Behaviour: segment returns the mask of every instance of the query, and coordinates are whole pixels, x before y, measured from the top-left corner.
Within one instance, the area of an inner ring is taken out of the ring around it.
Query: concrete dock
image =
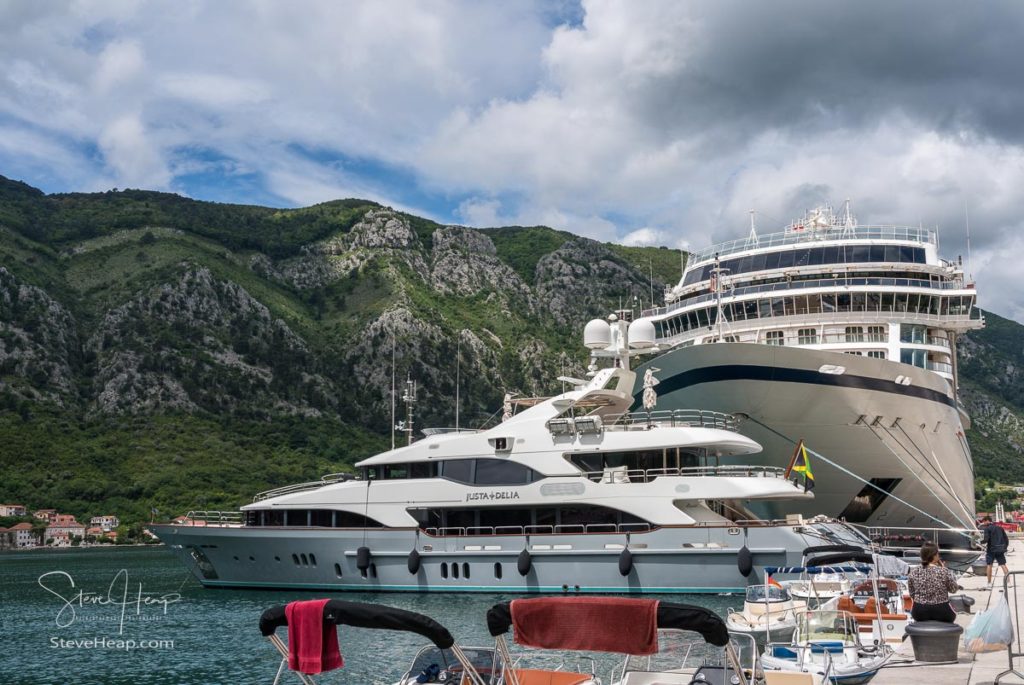
[[[998,675],[1009,669],[1008,651],[993,652],[974,655],[963,651],[963,641],[957,663],[938,665],[913,662],[913,651],[908,638],[899,649],[890,665],[881,670],[872,681],[872,685],[905,685],[911,683],[922,685],[990,685]],[[976,600],[971,615],[964,614],[958,615],[957,622],[966,628],[974,616],[992,605],[1003,593],[1003,576],[1001,572],[995,578],[994,588],[988,587],[984,576],[963,575],[958,581],[966,593]],[[1014,548],[1024,549],[1024,541],[1017,539],[1012,541],[1007,560],[1010,571],[1024,571],[1024,552],[1015,552]],[[1016,593],[1019,604],[1015,603],[1013,596],[1007,598],[1012,612],[1017,605],[1024,611],[1024,575],[1010,577],[1010,593]],[[1023,679],[1011,674],[1002,677],[999,683],[1024,683]],[[1023,618],[1019,613],[1014,619],[1015,630],[1024,629]],[[1018,657],[1013,662],[1018,671],[1024,672],[1024,657]],[[1018,652],[1017,643],[1010,646]]]

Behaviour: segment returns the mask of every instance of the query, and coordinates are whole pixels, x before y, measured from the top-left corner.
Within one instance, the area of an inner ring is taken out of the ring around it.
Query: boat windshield
[[[746,602],[778,602],[789,601],[791,598],[789,592],[784,588],[774,585],[755,585],[749,586],[746,590]]]
[[[850,613],[843,611],[807,611],[799,616],[796,637],[797,642],[826,640],[850,642],[855,641],[856,622]]]
[[[430,673],[429,669],[434,666],[440,671],[451,670],[461,672],[462,668],[460,663],[450,649],[441,649],[433,645],[429,645],[420,650],[409,669],[408,676],[414,678],[423,673]],[[464,647],[463,652],[469,661],[481,675],[485,682],[489,682],[494,656],[494,650],[489,648]]]

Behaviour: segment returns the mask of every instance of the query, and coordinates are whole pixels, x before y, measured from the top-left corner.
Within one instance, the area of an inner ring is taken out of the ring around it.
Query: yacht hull
[[[699,407],[741,415],[740,432],[762,444],[767,465],[788,466],[798,440],[824,458],[811,457],[814,480],[814,499],[750,503],[751,508],[765,517],[780,517],[790,513],[844,517],[849,521],[879,528],[974,528],[973,466],[960,415],[947,381],[928,371],[896,362],[813,349],[739,343],[720,343],[677,348],[643,365],[637,371],[640,379],[647,367],[657,367],[657,411]],[[945,535],[945,542],[965,544],[963,535]],[[894,539],[913,531],[889,531]],[[865,480],[890,492],[885,497]],[[635,388],[638,404],[642,389]]]
[[[412,591],[547,593],[715,593],[743,591],[748,582],[763,582],[758,573],[763,566],[799,564],[803,548],[817,544],[864,544],[863,536],[841,524],[814,523],[795,527],[666,527],[644,532],[572,534],[432,537],[412,529],[267,528],[231,526],[150,525],[150,529],[175,553],[205,587],[305,589],[332,591]],[[739,573],[737,553],[744,544],[751,550],[754,570],[748,578]],[[620,554],[628,543],[633,563],[627,575],[620,574]],[[370,549],[370,564],[365,573],[358,568],[358,548]],[[517,569],[522,550],[530,551],[530,568],[524,576]],[[409,571],[409,554],[415,548],[420,556],[416,574]]]

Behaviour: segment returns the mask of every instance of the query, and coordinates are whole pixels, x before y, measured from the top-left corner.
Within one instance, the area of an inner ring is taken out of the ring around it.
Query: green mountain
[[[416,425],[454,425],[455,372],[459,371],[462,425],[481,425],[492,418],[505,391],[542,395],[559,390],[553,376],[582,374],[587,356],[579,341],[583,322],[623,305],[645,306],[678,278],[683,256],[678,250],[607,245],[541,226],[478,230],[442,225],[363,200],[341,200],[294,210],[200,202],[171,194],[134,190],[50,195],[0,176],[0,500],[54,507],[83,516],[117,512],[129,520],[145,520],[153,507],[164,515],[194,509],[233,508],[261,490],[348,468],[353,462],[386,447],[390,440],[392,364],[400,384],[408,376],[419,383]],[[989,313],[989,327],[961,345],[964,400],[975,419],[970,434],[980,477],[1024,481],[1024,386],[1020,374],[1024,327]]]

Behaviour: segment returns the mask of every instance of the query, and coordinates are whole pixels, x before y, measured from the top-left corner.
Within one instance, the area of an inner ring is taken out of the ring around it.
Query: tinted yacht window
[[[447,460],[441,463],[442,470],[441,474],[444,478],[458,482],[468,484],[472,483],[473,460]]]
[[[477,461],[474,482],[478,485],[510,485],[530,483],[533,479],[533,471],[527,467],[517,463],[495,459],[483,459]]]

